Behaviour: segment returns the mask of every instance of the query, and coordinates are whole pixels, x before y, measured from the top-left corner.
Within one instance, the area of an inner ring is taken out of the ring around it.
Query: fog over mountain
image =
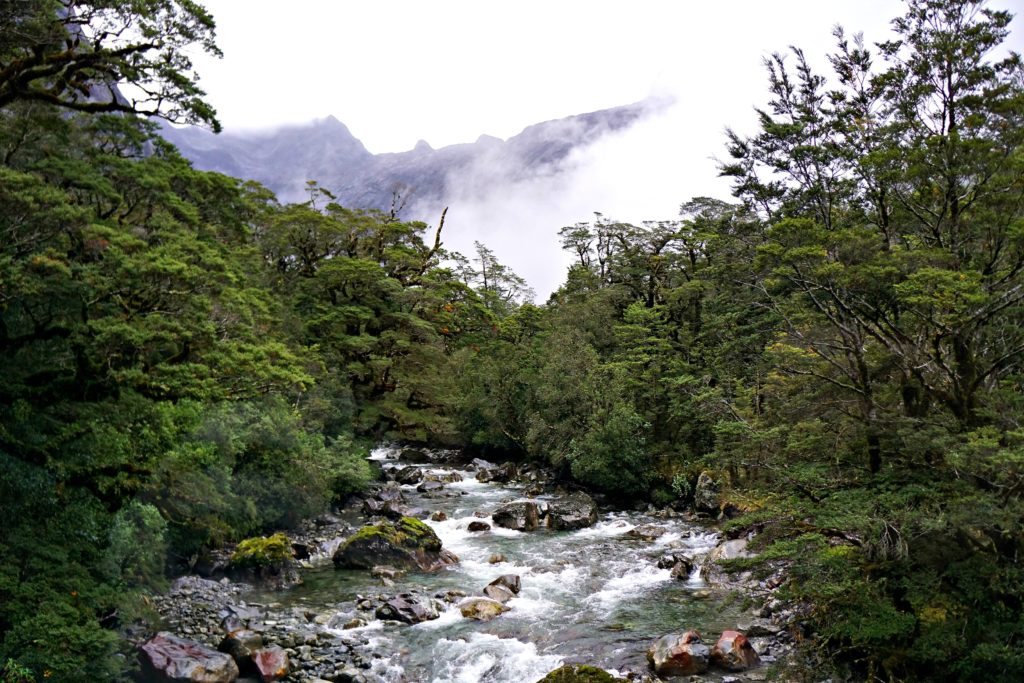
[[[397,196],[403,219],[436,223],[444,206],[450,207],[443,237],[446,247],[471,255],[475,239],[486,243],[501,259],[529,281],[542,299],[562,282],[567,261],[558,251],[557,231],[564,225],[591,218],[595,210],[626,220],[671,218],[683,196],[659,188],[663,201],[640,217],[614,214],[616,190],[629,182],[631,195],[647,207],[643,189],[658,184],[643,173],[651,164],[651,149],[664,148],[670,131],[657,132],[678,108],[669,99],[649,99],[638,103],[531,125],[507,140],[481,134],[475,142],[434,149],[422,140],[411,151],[373,155],[342,122],[332,116],[306,124],[259,132],[231,132],[215,135],[201,128],[164,127],[163,135],[199,168],[259,181],[275,192],[282,201],[303,201],[306,197],[306,181],[312,179],[336,195],[342,206],[390,210]],[[647,155],[644,161],[628,159],[631,149]]]

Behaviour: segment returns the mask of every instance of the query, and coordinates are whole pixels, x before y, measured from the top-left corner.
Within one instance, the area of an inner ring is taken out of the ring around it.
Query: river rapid
[[[666,553],[685,554],[699,562],[719,541],[718,534],[704,526],[678,518],[665,519],[646,512],[606,511],[593,526],[573,531],[538,530],[524,533],[497,527],[489,514],[502,503],[524,497],[518,486],[478,482],[474,472],[436,464],[415,465],[433,474],[460,473],[464,480],[444,485],[444,496],[420,494],[412,484],[401,487],[407,504],[431,512],[444,511],[446,521],[426,521],[461,562],[435,573],[410,573],[386,588],[366,570],[335,570],[329,558],[337,544],[325,544],[302,575],[302,584],[288,590],[247,594],[250,603],[320,615],[323,626],[370,667],[362,672],[369,681],[453,683],[533,683],[564,663],[588,663],[621,675],[647,672],[646,651],[651,642],[662,635],[696,629],[712,639],[744,617],[736,597],[708,587],[696,568],[686,579],[677,579],[656,564]],[[503,573],[521,576],[522,592],[507,603],[511,610],[487,623],[464,618],[456,605],[448,604],[439,619],[408,625],[374,619],[352,629],[351,620],[368,615],[356,609],[359,601],[414,589],[430,596],[454,590],[473,595]],[[629,531],[647,523],[665,527],[665,533],[654,541],[630,537]],[[400,465],[397,448],[380,447],[370,456],[386,468]],[[466,529],[472,520],[490,523],[491,531],[471,532]],[[504,562],[488,562],[493,554],[504,555]],[[533,500],[542,501],[555,496],[537,495]]]

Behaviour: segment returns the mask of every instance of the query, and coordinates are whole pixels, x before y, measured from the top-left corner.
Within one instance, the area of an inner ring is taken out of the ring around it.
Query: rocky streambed
[[[182,577],[154,604],[164,618],[165,636],[228,652],[240,671],[227,670],[191,680],[256,680],[469,683],[533,683],[566,664],[587,663],[629,680],[769,680],[772,665],[791,651],[790,637],[779,624],[786,619],[771,596],[772,581],[730,577],[717,570],[715,558],[743,555],[744,539],[723,540],[710,526],[673,510],[599,511],[585,495],[551,490],[542,473],[525,473],[479,461],[461,464],[441,462],[454,454],[432,453],[434,462],[406,450],[415,462],[400,459],[401,449],[384,447],[373,451],[389,481],[353,510],[311,521],[295,540],[301,568],[245,584],[217,577],[217,566],[206,568],[212,578]],[[365,528],[372,523],[411,546],[409,563]],[[156,681],[161,675],[150,662],[149,675]]]

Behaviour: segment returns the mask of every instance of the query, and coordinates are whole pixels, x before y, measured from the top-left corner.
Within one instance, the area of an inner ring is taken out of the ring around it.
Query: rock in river
[[[459,603],[459,609],[464,617],[480,621],[488,621],[510,609],[509,607],[495,600],[485,597],[469,597]]]
[[[376,610],[376,617],[383,619],[388,619],[413,624],[438,618],[440,614],[440,609],[437,601],[415,593],[402,593],[388,600]]]
[[[549,527],[558,530],[573,530],[588,527],[596,523],[598,517],[597,506],[594,500],[589,495],[582,493],[577,493],[549,502],[547,521]]]
[[[188,681],[194,683],[230,683],[238,677],[239,669],[230,655],[219,652],[189,640],[183,639],[166,632],[161,632],[141,646],[140,656],[142,667],[149,680],[156,681]]]
[[[350,537],[339,547],[332,558],[336,567],[348,569],[370,569],[378,565],[388,565],[401,569],[419,569],[423,571],[433,571],[458,562],[457,556],[442,547],[441,541],[429,526],[415,518],[403,517],[393,524],[388,522],[365,526]]]
[[[395,473],[395,479],[398,483],[408,485],[417,484],[421,482],[425,476],[422,468],[411,466],[407,466]]]
[[[634,538],[638,538],[645,541],[652,541],[657,539],[667,533],[667,528],[652,524],[644,524],[636,527],[627,532],[627,536]]]
[[[492,517],[496,525],[500,527],[522,531],[532,531],[537,529],[539,525],[539,512],[537,504],[532,501],[517,501],[503,505],[493,512]]]

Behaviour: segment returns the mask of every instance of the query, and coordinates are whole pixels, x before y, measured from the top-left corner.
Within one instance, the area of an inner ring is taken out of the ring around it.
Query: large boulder
[[[718,484],[709,472],[703,471],[699,475],[694,492],[694,508],[699,511],[710,512],[717,512],[719,509],[719,489]]]
[[[628,679],[614,677],[605,670],[586,665],[566,664],[548,674],[536,683],[617,683],[621,682],[625,683]]]
[[[588,527],[596,523],[598,517],[597,506],[593,498],[584,493],[577,493],[551,501],[548,506],[547,526],[557,530],[570,530]]]
[[[255,651],[253,658],[254,663],[261,680],[265,683],[281,680],[289,674],[290,664],[288,654],[279,646],[275,645]]]
[[[440,608],[437,601],[415,593],[402,593],[384,602],[376,611],[376,616],[381,619],[387,619],[399,621],[410,624],[436,619],[440,616]]]
[[[336,567],[348,569],[370,569],[378,565],[388,565],[401,569],[418,569],[424,571],[434,571],[458,562],[457,556],[442,547],[441,541],[428,525],[414,518],[404,517],[392,524],[388,522],[365,526],[350,537],[337,549],[332,558]]]
[[[487,597],[470,597],[460,601],[458,606],[463,617],[480,621],[488,621],[509,610],[509,607],[498,601]]]
[[[522,531],[532,531],[538,529],[540,516],[537,504],[532,501],[517,501],[503,505],[493,512],[492,517],[495,524],[500,527]]]
[[[738,631],[726,630],[722,634],[711,651],[710,658],[716,665],[730,671],[742,671],[754,667],[760,663],[760,658],[746,637]]]
[[[650,648],[647,653],[648,661],[658,676],[689,676],[705,672],[708,668],[710,653],[709,648],[702,641],[698,632],[690,630],[681,635],[666,635],[657,640]]]
[[[140,661],[146,680],[157,681],[188,681],[194,683],[232,683],[239,675],[239,669],[232,657],[195,642],[183,639],[166,632],[160,632],[140,647]]]

